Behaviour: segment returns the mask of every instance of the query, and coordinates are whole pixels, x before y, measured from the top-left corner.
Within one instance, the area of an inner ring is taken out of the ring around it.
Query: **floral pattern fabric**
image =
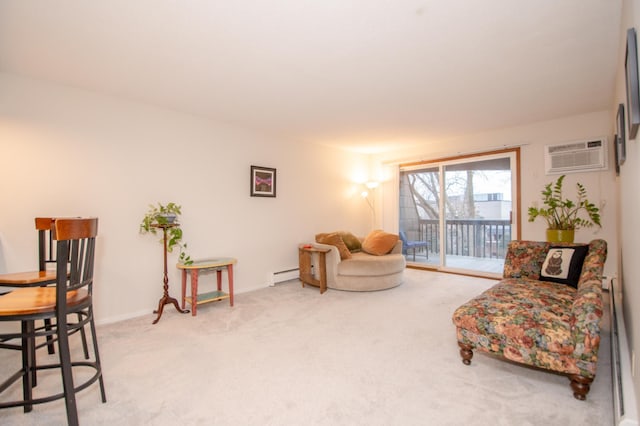
[[[589,252],[585,260],[577,289],[562,284],[538,280],[542,264],[551,244],[542,242],[516,241],[511,243],[505,260],[504,279],[494,286],[457,309],[452,317],[457,329],[458,341],[479,350],[500,355],[510,360],[567,374],[577,374],[591,378],[595,376],[600,336],[600,322],[603,314],[602,299],[602,274],[608,246],[604,240],[594,240],[589,245]]]
[[[510,242],[504,264],[504,278],[529,278],[535,280],[539,279],[542,266],[549,248],[549,244],[544,242],[524,241],[515,240]]]

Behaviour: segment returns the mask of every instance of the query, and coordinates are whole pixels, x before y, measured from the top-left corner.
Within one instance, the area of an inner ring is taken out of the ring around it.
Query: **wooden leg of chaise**
[[[470,365],[473,354],[472,350],[473,348],[472,346],[458,342],[458,344],[460,348],[460,354],[462,358],[462,362],[466,365]]]
[[[570,375],[569,378],[571,381],[571,389],[572,387],[574,397],[579,400],[584,401],[590,389],[590,386],[593,381],[593,378],[588,378],[578,375]]]

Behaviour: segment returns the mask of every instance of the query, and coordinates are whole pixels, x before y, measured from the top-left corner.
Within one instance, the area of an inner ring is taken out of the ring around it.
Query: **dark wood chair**
[[[50,285],[55,284],[56,278],[56,253],[54,242],[52,229],[56,218],[50,217],[35,217],[35,226],[38,238],[38,270],[14,273],[0,274],[0,287],[8,287],[19,288]],[[83,348],[85,353],[85,357],[88,358],[88,348],[84,328],[80,332],[82,336]],[[54,346],[52,336],[48,336],[46,345],[50,354],[54,354]],[[20,347],[4,341],[0,340],[0,348],[20,348]],[[49,319],[45,319],[44,326],[50,329],[51,325]],[[38,348],[43,347],[44,343],[36,347]]]
[[[53,241],[51,229],[56,219],[48,217],[38,217],[34,219],[38,237],[38,270],[14,273],[0,274],[0,287],[27,287],[49,285],[55,283],[55,269],[47,268],[47,265],[55,264],[55,254],[53,248]],[[20,345],[13,345],[4,341],[0,341],[0,348],[13,348],[20,349]],[[54,354],[54,347],[51,336],[47,340],[48,349],[50,354]],[[47,318],[45,321],[45,327],[50,327],[50,322]]]
[[[96,238],[98,221],[95,217],[90,219],[55,219],[53,230],[56,249],[56,273],[55,286],[45,286],[18,288],[0,297],[0,322],[20,322],[21,332],[0,333],[0,338],[21,339],[22,368],[0,385],[0,393],[5,391],[17,380],[22,379],[23,395],[22,400],[5,402],[0,402],[0,408],[23,406],[25,412],[31,411],[34,404],[44,403],[63,398],[65,399],[68,421],[69,425],[78,425],[78,419],[75,393],[86,388],[94,382],[99,381],[102,401],[106,400],[93,313],[93,276]],[[61,373],[63,388],[62,392],[51,395],[34,397],[35,372],[45,369],[59,369]],[[93,348],[93,360],[73,361],[71,356],[69,336],[85,327],[89,326]],[[57,343],[59,362],[54,364],[34,365],[35,339],[42,336],[53,336]],[[91,368],[94,374],[82,383],[74,383],[72,370],[79,368]],[[51,328],[35,329],[35,320],[53,319]],[[70,315],[77,320],[70,321]]]
[[[408,240],[406,233],[404,231],[400,231],[399,234],[401,240],[403,244],[403,254],[408,255],[408,250],[411,249],[413,256],[413,261],[415,261],[415,257],[416,249],[425,248],[426,257],[428,260],[428,254],[429,242],[425,241],[416,241]]]
[[[19,287],[23,287],[40,286],[55,283],[56,277],[54,268],[47,268],[47,265],[55,265],[56,261],[55,256],[53,237],[51,230],[56,218],[49,218],[39,217],[35,219],[35,225],[38,235],[38,270],[14,273],[0,274],[0,286]]]

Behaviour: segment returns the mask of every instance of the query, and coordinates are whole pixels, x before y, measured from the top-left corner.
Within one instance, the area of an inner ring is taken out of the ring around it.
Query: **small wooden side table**
[[[320,293],[323,294],[327,289],[326,262],[326,255],[331,249],[317,248],[310,245],[299,245],[299,278],[302,283],[302,288],[306,283],[320,288]],[[312,271],[312,260],[314,253],[317,253],[318,257],[319,279],[316,279]]]
[[[197,315],[197,305],[225,299],[229,299],[231,308],[233,305],[234,292],[233,287],[233,266],[237,263],[237,259],[226,257],[197,260],[189,265],[178,263],[177,268],[182,270],[182,309],[185,309],[187,301],[191,306],[192,317]],[[215,270],[217,275],[217,291],[207,292],[209,293],[198,294],[198,288],[199,272],[206,270]],[[228,281],[228,293],[222,292],[222,270],[227,269]],[[191,285],[191,291],[190,296],[186,296],[187,271],[190,271]]]

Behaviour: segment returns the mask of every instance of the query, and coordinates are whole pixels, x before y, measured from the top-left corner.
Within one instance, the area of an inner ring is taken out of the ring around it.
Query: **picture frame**
[[[620,166],[618,158],[619,158],[618,151],[618,136],[617,134],[613,136],[614,146],[614,157],[615,161],[614,162],[615,166],[615,170],[616,176],[619,176],[620,172]]]
[[[635,139],[640,123],[640,86],[638,72],[638,64],[637,41],[635,28],[631,28],[627,30],[627,37],[625,57],[625,71],[626,85],[627,107],[628,135],[628,139]]]
[[[617,115],[617,139],[616,143],[617,157],[617,165],[620,166],[625,163],[626,157],[625,118],[624,113],[624,104],[619,104]]]
[[[276,197],[276,168],[271,168],[252,165],[250,169],[250,196],[255,197]]]

